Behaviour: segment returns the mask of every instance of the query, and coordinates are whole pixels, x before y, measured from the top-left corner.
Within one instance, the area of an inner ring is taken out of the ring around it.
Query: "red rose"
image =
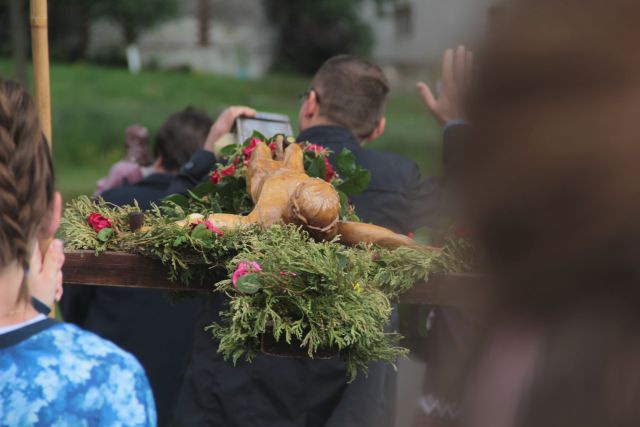
[[[221,170],[221,176],[224,177],[229,176],[233,176],[235,172],[235,165],[231,165]]]
[[[328,182],[330,182],[333,177],[334,177],[335,173],[332,166],[329,162],[328,158],[326,157],[324,157],[324,161],[326,169],[326,175],[325,180]]]
[[[210,180],[212,183],[216,185],[220,183],[223,177],[229,176],[233,176],[235,172],[235,165],[233,164],[221,170],[217,170],[211,175]]]
[[[214,184],[216,185],[220,183],[221,179],[221,176],[218,170],[214,171],[210,178],[210,181]]]
[[[88,224],[95,230],[93,231],[100,232],[103,228],[112,228],[112,221],[98,213],[93,213],[89,215],[87,220]]]
[[[324,147],[320,145],[314,144],[312,144],[308,146],[306,150],[308,152],[312,152],[316,154],[317,154],[321,153],[324,149]]]
[[[250,142],[248,147],[243,150],[243,154],[244,154],[247,160],[251,158],[251,155],[258,143],[263,142],[256,138],[252,138]]]

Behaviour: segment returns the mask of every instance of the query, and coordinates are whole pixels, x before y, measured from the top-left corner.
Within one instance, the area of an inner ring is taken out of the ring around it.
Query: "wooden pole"
[[[42,128],[50,147],[52,147],[51,102],[50,93],[49,58],[48,35],[47,0],[30,0],[31,18],[32,47],[35,99]]]
[[[30,0],[30,17],[32,41],[32,52],[34,87],[34,95],[39,117],[40,123],[50,149],[52,149],[51,97],[50,92],[50,76],[48,36],[48,23],[47,0]],[[46,252],[52,239],[40,240],[40,249],[43,256]],[[53,318],[57,317],[57,306],[54,305],[49,316]]]

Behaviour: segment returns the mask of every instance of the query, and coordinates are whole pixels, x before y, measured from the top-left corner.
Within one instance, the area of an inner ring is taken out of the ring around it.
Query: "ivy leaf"
[[[324,180],[326,176],[326,168],[324,160],[321,156],[318,156],[312,159],[310,164],[306,171],[310,177],[315,177],[320,178]]]
[[[368,186],[371,178],[371,173],[367,170],[359,168],[350,178],[346,179],[339,185],[338,185],[337,189],[349,195],[353,195],[362,193]]]
[[[248,294],[254,294],[260,290],[261,286],[258,274],[247,274],[237,279],[236,286],[237,290],[243,293]]]
[[[239,150],[239,146],[235,144],[231,144],[222,148],[220,151],[223,157],[230,157],[236,154]]]
[[[346,180],[350,178],[355,174],[357,170],[357,166],[356,159],[352,152],[345,148],[335,157],[335,163],[337,172],[342,178]]]
[[[182,208],[187,209],[189,206],[189,199],[185,196],[181,194],[172,194],[163,199],[163,200],[167,202],[171,202],[181,207]]]
[[[103,242],[107,242],[113,234],[113,230],[114,229],[106,227],[108,228],[104,228],[98,232],[97,236],[98,240],[102,241]]]
[[[201,198],[208,195],[217,193],[216,192],[216,185],[210,182],[205,182],[198,185],[191,190],[190,193],[192,193],[199,198]]]

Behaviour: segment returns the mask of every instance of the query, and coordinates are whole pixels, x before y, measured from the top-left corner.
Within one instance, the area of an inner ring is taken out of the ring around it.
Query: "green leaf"
[[[113,232],[112,228],[104,228],[98,232],[97,236],[98,240],[102,241],[103,242],[107,242],[113,234]]]
[[[343,191],[337,190],[340,200],[340,217],[342,218],[348,214],[349,208],[349,202],[348,197]]]
[[[231,144],[222,148],[220,151],[223,157],[230,157],[238,153],[240,148],[237,144]]]
[[[260,290],[261,286],[258,274],[248,274],[243,276],[242,276],[237,280],[236,284],[236,288],[241,292],[247,294],[254,294]]]
[[[197,197],[201,198],[208,195],[215,194],[216,192],[216,185],[210,182],[206,182],[200,184],[193,188],[190,192],[197,196]]]
[[[357,170],[357,166],[356,159],[352,152],[345,148],[335,157],[335,163],[337,172],[345,181],[351,177],[355,174]]]
[[[189,199],[185,196],[181,194],[172,194],[163,199],[165,201],[174,203],[184,209],[188,208],[189,204]]]
[[[212,237],[213,233],[209,230],[206,227],[204,223],[200,223],[202,224],[198,224],[192,231],[191,234],[192,238],[200,240],[208,240]]]
[[[179,235],[181,236],[176,237],[172,244],[175,247],[179,246],[184,243],[185,243],[187,239],[186,238],[184,235]]]
[[[306,171],[310,177],[315,177],[320,178],[324,180],[326,176],[326,168],[323,157],[318,156],[312,160],[309,166]]]
[[[347,179],[336,188],[341,191],[342,191],[348,195],[353,195],[362,193],[368,186],[371,178],[371,173],[367,170],[359,168],[354,175]]]
[[[267,139],[263,134],[256,130],[255,129],[252,133],[252,138],[257,138],[261,140],[262,141],[267,141]]]

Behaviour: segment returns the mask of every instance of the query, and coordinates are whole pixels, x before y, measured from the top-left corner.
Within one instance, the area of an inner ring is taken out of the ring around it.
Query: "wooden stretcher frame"
[[[168,279],[168,269],[158,261],[135,255],[117,252],[107,252],[96,256],[93,251],[67,251],[64,269],[64,280],[65,284],[124,287],[154,289],[181,292],[212,292],[214,288],[214,282],[207,283],[203,286],[199,285],[187,286],[181,283],[173,282]],[[417,283],[415,287],[400,297],[400,303],[411,304],[462,307],[471,307],[477,305],[482,296],[481,289],[486,289],[482,284],[482,276],[471,274],[434,274],[428,280]]]

